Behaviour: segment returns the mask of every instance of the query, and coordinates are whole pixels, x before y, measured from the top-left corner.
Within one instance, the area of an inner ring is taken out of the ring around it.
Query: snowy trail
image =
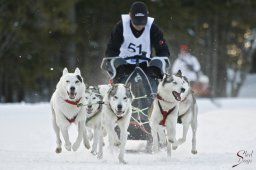
[[[239,99],[218,99],[222,106],[219,108],[212,104],[209,100],[203,99],[198,100],[199,108],[199,122],[197,142],[198,151],[198,155],[193,155],[190,153],[191,147],[191,133],[189,132],[186,142],[176,150],[172,152],[172,160],[168,159],[164,150],[154,155],[143,153],[126,153],[125,158],[129,165],[119,165],[117,159],[117,154],[111,155],[105,147],[104,150],[104,159],[100,161],[81,145],[77,152],[67,152],[63,147],[63,153],[57,155],[54,151],[55,145],[55,139],[51,123],[51,117],[50,108],[48,103],[34,104],[0,104],[0,170],[29,170],[33,169],[42,170],[88,169],[111,170],[119,169],[130,170],[142,169],[153,170],[179,169],[183,170],[192,169],[199,170],[212,169],[256,169],[256,98],[246,99],[237,98]],[[234,168],[231,167],[238,163],[239,158],[236,153],[242,150],[249,152],[253,151],[252,157],[244,157],[244,160],[252,160],[250,164],[242,163]],[[145,145],[145,141],[128,141],[126,148],[130,150],[141,150]],[[74,141],[76,134],[76,129],[74,125],[70,128],[71,134],[71,140]],[[178,137],[181,137],[181,126],[178,125]]]

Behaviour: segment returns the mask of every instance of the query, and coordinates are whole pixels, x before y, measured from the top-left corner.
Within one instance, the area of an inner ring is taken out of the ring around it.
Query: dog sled
[[[166,69],[169,67],[170,63],[168,57],[159,57],[147,58],[143,55],[141,56],[135,56],[123,58],[119,57],[114,57],[104,58],[101,64],[101,68],[109,74],[110,80],[114,80],[116,74],[116,68],[119,66],[127,63],[127,60],[131,60],[136,61],[135,67],[131,73],[120,80],[119,83],[125,83],[123,84],[131,83],[132,91],[135,97],[132,104],[133,108],[132,116],[130,122],[128,130],[129,133],[128,138],[130,140],[144,140],[151,141],[152,139],[148,116],[149,110],[157,91],[158,79],[147,75],[143,69],[140,65],[140,62],[146,62],[148,68],[150,66],[156,67],[160,69],[162,73],[166,73]]]

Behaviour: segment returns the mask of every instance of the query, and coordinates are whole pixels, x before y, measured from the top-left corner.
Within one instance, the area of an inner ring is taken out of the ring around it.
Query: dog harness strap
[[[117,121],[118,121],[124,117],[122,116],[123,117],[118,117],[117,115]]]
[[[78,105],[79,101],[80,103],[81,97],[79,100],[75,101],[71,101],[67,99],[65,100],[64,101],[70,104],[74,105]]]
[[[163,117],[163,118],[160,122],[159,124],[163,126],[165,126],[166,119],[169,114],[175,109],[175,106],[167,111],[163,111],[162,107],[159,101],[158,102],[158,103],[161,113]]]
[[[74,116],[74,117],[70,119],[66,117],[65,117],[69,122],[70,124],[75,122],[75,120],[77,116],[78,115]]]
[[[158,100],[166,101],[164,102],[173,103],[169,101],[164,99],[165,98],[162,98],[158,93],[156,97]]]
[[[162,100],[165,101],[158,93],[157,96],[156,96],[158,100]]]

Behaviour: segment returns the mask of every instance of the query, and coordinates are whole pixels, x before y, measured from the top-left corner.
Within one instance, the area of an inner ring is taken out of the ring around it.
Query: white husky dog
[[[98,155],[99,160],[101,157],[102,159],[103,152],[102,147],[103,143],[102,132],[102,123],[101,125],[102,117],[103,98],[99,91],[99,88],[95,86],[89,86],[91,87],[87,87],[85,91],[85,100],[84,104],[86,112],[86,118],[87,116],[86,123],[85,123],[88,130],[90,130],[89,129],[93,131],[93,136],[91,132],[91,134],[93,137],[93,143],[91,153],[94,155]],[[97,145],[98,147],[98,153],[97,150]]]
[[[62,150],[61,145],[62,143],[60,137],[60,130],[65,142],[65,148],[69,151],[71,151],[71,143],[69,139],[68,128],[72,123],[78,124],[78,135],[76,140],[72,147],[75,152],[79,147],[84,135],[84,144],[86,148],[90,148],[89,142],[87,138],[85,127],[85,122],[86,118],[84,109],[81,107],[77,107],[79,103],[84,101],[85,93],[85,85],[79,69],[77,67],[74,73],[69,73],[67,69],[68,68],[64,68],[62,76],[57,84],[56,89],[51,98],[50,104],[53,116],[53,127],[56,135],[57,141],[56,139],[57,146],[55,152],[59,154]]]
[[[163,80],[159,83],[157,91],[157,97],[154,99],[152,113],[150,119],[151,132],[153,137],[153,146],[152,151],[157,153],[158,149],[158,134],[163,135],[164,128],[167,132],[167,155],[171,157],[171,149],[172,149],[171,145],[176,142],[176,125],[178,117],[179,105],[179,104],[181,100],[181,94],[184,93],[185,89],[186,82],[181,78],[180,78],[178,74],[174,75],[171,75],[165,74]]]
[[[189,127],[191,126],[192,132],[192,151],[191,149],[192,154],[197,154],[196,143],[196,135],[198,120],[197,121],[198,109],[198,105],[197,105],[195,97],[192,91],[191,87],[187,78],[181,75],[181,77],[186,83],[185,91],[182,95],[182,99],[179,105],[179,110],[178,123],[181,123],[183,127],[183,133],[182,138],[177,141],[177,142],[173,144],[173,149],[175,149],[180,145],[186,141],[186,138]]]
[[[113,148],[113,146],[120,146],[120,152],[118,158],[120,163],[126,164],[125,163],[124,157],[125,147],[126,143],[128,134],[127,131],[129,125],[132,112],[132,105],[133,95],[131,91],[130,84],[126,85],[122,84],[112,84],[111,88],[109,89],[107,93],[104,97],[104,103],[102,113],[103,111],[103,125],[107,132],[109,140],[109,144],[111,151]],[[119,126],[120,130],[120,141],[115,130],[116,126]]]

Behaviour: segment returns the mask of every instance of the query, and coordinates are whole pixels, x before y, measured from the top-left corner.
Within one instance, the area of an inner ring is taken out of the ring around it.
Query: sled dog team
[[[132,113],[132,106],[133,96],[130,84],[113,84],[94,86],[86,86],[78,67],[74,73],[69,73],[66,67],[64,68],[62,76],[57,84],[56,89],[52,96],[50,103],[53,116],[52,122],[56,137],[56,153],[62,153],[62,147],[61,134],[63,138],[66,150],[71,151],[76,151],[79,147],[82,141],[86,148],[90,150],[90,140],[92,140],[92,146],[91,153],[99,159],[103,158],[104,137],[108,136],[109,147],[112,152],[114,147],[119,147],[119,153],[118,158],[119,162],[125,164],[124,155],[128,132],[127,132]],[[157,94],[153,102],[153,106],[152,113],[149,113],[149,118],[151,129],[151,133],[153,137],[153,145],[152,149],[153,153],[159,152],[158,144],[163,144],[167,146],[167,155],[171,157],[171,150],[176,148],[187,140],[186,138],[189,127],[191,126],[193,136],[192,139],[192,148],[191,153],[197,154],[196,145],[197,115],[198,110],[195,98],[186,77],[185,78],[180,71],[173,75],[165,74],[163,78],[158,85]],[[75,142],[72,145],[69,138],[68,128],[73,123],[77,124],[78,135]],[[176,126],[177,122],[182,124],[183,128],[183,135],[181,139],[176,140]],[[115,130],[116,125],[120,130],[119,136]]]

